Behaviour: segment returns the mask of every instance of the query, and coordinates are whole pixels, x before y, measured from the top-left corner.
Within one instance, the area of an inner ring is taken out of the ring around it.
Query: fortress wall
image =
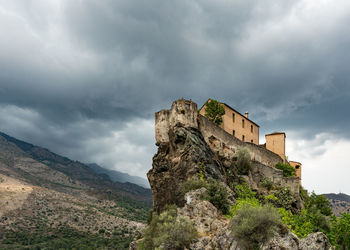
[[[280,186],[288,187],[291,191],[291,192],[295,194],[299,194],[299,178],[297,177],[288,177],[288,178],[283,176],[283,171],[269,166],[263,165],[259,163],[254,163],[251,170],[253,179],[256,183],[260,183],[261,182],[263,178],[265,178]]]
[[[169,138],[168,134],[169,132],[169,128],[174,126],[179,125],[186,127],[191,127],[198,128],[198,115],[197,104],[191,101],[183,99],[178,100],[173,102],[172,106],[170,110],[162,110],[155,113],[155,135],[157,144],[167,142],[169,142]]]
[[[155,113],[155,133],[156,141],[159,145],[159,143],[169,142],[169,138],[168,134],[169,130],[169,118],[170,114],[169,110],[162,110],[160,111]]]
[[[173,103],[170,112],[170,126],[173,127],[177,125],[178,124],[180,124],[185,127],[193,127],[197,128],[198,126],[197,118],[198,114],[197,104],[191,101],[188,101],[184,99],[181,99],[174,102]]]
[[[214,123],[210,121],[202,115],[199,115],[199,128],[206,142],[210,145],[209,137],[213,136],[221,141],[227,147],[236,152],[237,147],[246,147],[250,152],[252,161],[256,161],[268,166],[274,167],[278,163],[283,161],[281,157],[274,153],[268,150],[264,147],[251,143],[243,142],[225,131],[219,127]]]

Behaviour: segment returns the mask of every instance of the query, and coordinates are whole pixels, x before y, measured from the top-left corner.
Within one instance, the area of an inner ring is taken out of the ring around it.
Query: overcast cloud
[[[151,167],[151,158],[155,151],[153,119],[156,111],[170,107],[173,100],[183,97],[194,100],[201,106],[208,97],[218,99],[229,104],[242,112],[249,111],[251,118],[261,126],[261,135],[277,130],[287,132],[287,150],[289,158],[303,163],[303,183],[306,188],[320,192],[350,192],[350,186],[345,176],[350,176],[350,168],[345,154],[350,150],[350,131],[348,127],[350,119],[350,77],[349,68],[350,35],[348,28],[350,21],[350,2],[346,0],[333,1],[323,0],[276,1],[272,0],[218,0],[214,1],[192,0],[165,1],[161,0],[134,1],[130,0],[84,0],[80,1],[58,0],[0,0],[0,117],[0,130],[13,136],[48,148],[53,151],[84,162],[95,162],[103,166],[143,177]]]

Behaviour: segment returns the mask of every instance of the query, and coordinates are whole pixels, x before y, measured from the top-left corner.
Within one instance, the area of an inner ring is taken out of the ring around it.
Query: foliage
[[[184,183],[183,192],[185,194],[190,191],[202,188],[203,187],[207,188],[207,184],[204,180],[200,179],[198,179],[192,178],[194,179],[189,179]]]
[[[223,122],[222,117],[225,113],[225,109],[223,105],[224,104],[222,104],[216,100],[210,100],[206,102],[205,107],[205,116],[210,120],[219,125]]]
[[[241,246],[247,249],[258,249],[258,247],[272,237],[276,231],[278,226],[280,223],[280,217],[275,208],[274,209],[271,205],[257,206],[246,205],[237,211],[236,215],[232,218],[229,226],[232,233],[235,238]]]
[[[213,179],[211,179],[208,184],[207,189],[207,191],[203,198],[208,200],[211,203],[224,214],[227,214],[229,211],[228,197],[228,193],[225,187],[217,181]]]
[[[289,177],[296,176],[296,169],[288,164],[280,163],[278,163],[274,166],[278,169],[282,170],[283,172],[283,176],[285,177]]]
[[[291,209],[292,207],[292,205],[295,201],[295,199],[292,194],[289,188],[283,187],[282,187],[277,190],[272,191],[272,193],[277,199],[273,201],[273,204],[277,207],[283,207],[286,209]]]
[[[254,198],[256,194],[256,193],[251,190],[251,188],[246,184],[248,183],[242,183],[244,184],[239,184],[234,186],[235,196],[237,199]]]
[[[263,178],[261,181],[261,186],[265,187],[267,190],[270,190],[274,188],[274,183],[270,180],[266,178]]]
[[[330,203],[324,195],[316,195],[313,191],[312,194],[308,197],[310,197],[309,202],[305,204],[306,207],[310,209],[317,210],[319,210],[321,214],[325,215],[326,216],[330,216],[332,213],[331,206],[330,208]]]
[[[282,221],[289,226],[293,233],[302,238],[315,231],[320,231],[326,234],[330,239],[332,244],[336,243],[336,233],[333,234],[335,222],[333,222],[338,220],[333,217],[331,221],[327,216],[331,215],[331,211],[328,200],[323,196],[312,193],[310,197],[305,189],[301,188],[300,190],[301,198],[303,199],[306,208],[302,210],[300,214],[293,214],[289,211],[285,209],[287,207],[280,208],[279,212],[282,217]]]
[[[160,215],[155,214],[152,216],[152,220],[150,224],[146,229],[144,233],[144,237],[139,245],[139,249],[155,249],[161,246],[166,249],[182,249],[189,246],[192,240],[197,236],[197,232],[191,222],[186,219],[181,217],[177,219],[177,210],[176,206],[172,205],[167,207]]]
[[[264,196],[264,199],[267,201],[272,203],[277,201],[278,199],[274,194],[271,194]]]
[[[233,205],[230,210],[228,217],[230,218],[236,215],[237,211],[241,211],[240,210],[247,206],[254,207],[261,207],[261,204],[259,200],[255,198],[241,198],[236,200],[236,204]]]
[[[318,211],[311,211],[307,209],[302,210],[300,215],[296,214],[293,214],[289,211],[283,208],[279,208],[279,212],[282,218],[283,223],[289,226],[293,233],[302,238],[313,232],[317,231],[321,231],[326,234],[330,232],[330,225],[326,217]]]
[[[350,249],[350,214],[348,213],[343,213],[341,217],[337,218],[338,217],[333,217],[332,220],[332,228],[330,233],[328,236],[330,239],[333,245],[336,245],[338,249]]]
[[[239,147],[237,148],[236,157],[237,157],[236,166],[239,174],[246,175],[248,174],[251,168],[251,157],[249,152],[247,148],[243,147]]]
[[[300,186],[299,191],[300,198],[303,200],[305,206],[310,203],[310,197],[306,189],[303,188],[303,186]]]

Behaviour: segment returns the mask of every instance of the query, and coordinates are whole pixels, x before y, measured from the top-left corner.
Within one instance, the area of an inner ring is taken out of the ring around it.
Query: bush
[[[236,200],[236,204],[235,204],[231,207],[230,212],[228,217],[233,217],[235,214],[236,216],[237,211],[240,211],[243,207],[247,206],[254,207],[261,207],[261,204],[259,200],[255,198],[241,198]]]
[[[247,148],[242,147],[238,147],[237,149],[236,156],[237,158],[236,165],[238,173],[239,174],[243,175],[247,175],[249,172],[251,168],[251,157],[249,152]]]
[[[207,184],[204,180],[198,179],[189,179],[184,183],[183,192],[185,194],[190,191],[202,188],[203,187],[207,188]]]
[[[326,217],[318,211],[311,211],[307,209],[302,210],[300,215],[298,214],[293,214],[289,211],[281,207],[278,211],[282,218],[283,223],[289,226],[292,232],[296,234],[298,237],[303,238],[309,234],[316,231],[320,231],[326,234],[330,233],[330,225]]]
[[[274,188],[275,185],[274,184],[272,181],[266,178],[263,178],[261,181],[261,186],[265,187],[266,189],[270,191],[270,190]]]
[[[279,169],[283,171],[283,176],[285,177],[289,177],[296,176],[296,169],[288,164],[281,163],[277,163],[275,166],[275,168]]]
[[[253,207],[255,206],[246,205],[241,208],[231,220],[229,227],[233,235],[238,242],[243,248],[250,249],[258,249],[260,245],[264,243],[272,237],[276,231],[280,222],[280,217],[276,210],[272,206],[268,205]]]
[[[186,247],[188,248],[192,240],[197,236],[197,232],[191,222],[186,219],[181,217],[177,219],[177,209],[175,205],[169,206],[159,215],[154,214],[152,217],[152,220],[150,224],[146,229],[144,233],[144,237],[137,248],[142,249],[155,249],[161,247],[165,249],[182,249]]]
[[[207,187],[207,191],[203,198],[206,199],[211,203],[224,214],[226,214],[229,212],[228,195],[226,188],[221,184],[217,181],[212,179],[213,180],[210,180],[208,185]]]
[[[292,208],[292,204],[295,202],[295,199],[292,194],[289,188],[283,187],[282,187],[277,190],[273,191],[272,193],[277,199],[274,201],[273,202],[274,205],[278,207],[282,207],[288,210]]]
[[[248,183],[242,183],[244,184],[239,184],[234,186],[235,196],[237,199],[254,198],[256,194],[256,193],[251,190],[251,188],[246,184]]]
[[[332,213],[331,207],[330,206],[330,202],[327,200],[326,196],[320,195],[316,195],[313,191],[312,193],[309,197],[309,199],[307,203],[305,205],[308,209],[319,210],[321,214],[325,215],[326,216],[330,216]]]
[[[329,235],[330,241],[331,239],[332,244],[337,246],[337,249],[350,249],[350,214],[348,213],[344,213],[341,217],[337,218],[338,217],[334,217],[332,223],[332,229],[330,234]]]

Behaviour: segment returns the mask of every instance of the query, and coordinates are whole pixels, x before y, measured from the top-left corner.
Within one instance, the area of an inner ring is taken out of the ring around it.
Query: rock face
[[[194,176],[198,176],[202,166],[206,167],[206,173],[218,179],[224,179],[217,164],[214,159],[215,158],[213,153],[207,145],[204,140],[198,129],[188,127],[174,126],[169,131],[169,143],[160,143],[157,154],[153,158],[153,167],[147,174],[151,187],[153,195],[154,203],[153,209],[159,212],[166,204],[175,204],[179,206],[183,206],[185,201],[183,192],[182,191],[184,182],[188,179]]]
[[[282,171],[274,168],[274,165],[282,160],[278,155],[260,146],[250,143],[242,142],[202,116],[198,114],[197,105],[193,102],[181,99],[174,102],[170,110],[163,110],[156,113],[155,125],[156,135],[156,144],[158,147],[158,152],[153,158],[153,167],[147,174],[151,187],[154,201],[153,210],[159,212],[166,204],[175,204],[179,206],[183,206],[185,201],[183,192],[182,191],[184,182],[190,178],[197,177],[201,173],[206,179],[213,178],[218,180],[229,186],[232,183],[240,178],[234,169],[235,153],[238,147],[245,147],[249,150],[253,164],[252,170],[245,180],[255,190],[262,179],[268,179],[279,186],[285,186],[290,189],[299,203],[299,183],[298,178],[284,178]],[[295,204],[296,208],[301,207],[300,204]]]
[[[274,168],[274,164],[282,160],[279,156],[257,145],[241,142],[198,114],[196,103],[182,99],[174,102],[170,110],[162,110],[156,114],[156,137],[158,152],[153,158],[153,166],[147,175],[151,186],[153,197],[153,211],[160,213],[167,204],[177,204],[177,215],[189,219],[197,229],[199,237],[191,244],[190,249],[240,249],[237,242],[232,235],[229,229],[229,220],[209,202],[200,198],[206,190],[203,188],[189,192],[185,194],[183,190],[184,184],[188,179],[200,177],[206,179],[214,178],[220,182],[233,194],[232,190],[228,188],[233,183],[242,179],[235,169],[235,152],[238,147],[244,146],[249,150],[253,164],[252,168],[244,178],[250,187],[255,190],[259,188],[259,184],[262,179],[268,179],[276,185],[288,187],[295,196],[297,203],[295,209],[302,207],[302,203],[299,198],[299,182],[297,178],[284,179],[281,171]],[[315,233],[302,240],[288,230],[281,231],[261,248],[263,249],[330,249],[330,245],[326,236],[321,233]],[[131,249],[137,249],[137,241],[130,246]]]

